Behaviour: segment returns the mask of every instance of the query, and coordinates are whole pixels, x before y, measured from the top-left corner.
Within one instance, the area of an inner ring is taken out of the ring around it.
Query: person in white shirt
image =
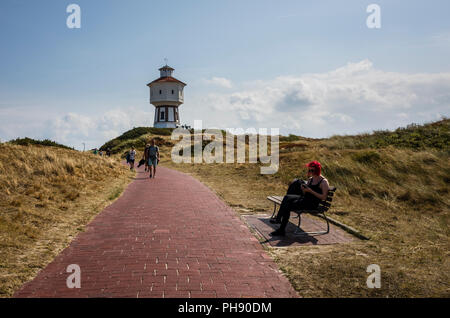
[[[135,147],[131,147],[131,149],[129,153],[129,158],[130,170],[134,170],[135,160],[136,152],[134,148]]]

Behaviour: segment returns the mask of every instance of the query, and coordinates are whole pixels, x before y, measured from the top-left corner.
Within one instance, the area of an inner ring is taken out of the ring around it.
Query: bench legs
[[[321,214],[325,220],[327,225],[327,227],[326,231],[306,232],[298,232],[300,231],[301,219],[301,213],[297,213],[298,223],[296,230],[294,232],[295,235],[319,235],[328,234],[330,229],[330,226],[329,221],[325,214],[325,212],[321,212],[319,213],[313,213],[316,214]],[[274,203],[274,207],[271,219],[273,219],[276,217],[277,209],[277,205],[279,205],[279,203],[273,202]]]
[[[308,232],[301,232],[299,233],[301,222],[301,215],[302,214],[298,213],[298,224],[296,229],[294,232],[295,235],[321,235],[328,234],[329,232],[330,227],[328,218],[326,217],[325,212],[320,213],[318,214],[322,214],[324,219],[325,219],[327,224],[327,228],[326,231]]]
[[[271,219],[275,218],[276,211],[277,205],[278,204],[274,202],[274,208],[273,213],[271,217]]]

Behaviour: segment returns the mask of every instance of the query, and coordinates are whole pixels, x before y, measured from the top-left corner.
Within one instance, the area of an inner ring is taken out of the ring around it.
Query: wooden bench
[[[299,220],[298,223],[297,228],[294,233],[300,235],[319,235],[328,234],[330,228],[329,221],[325,214],[329,209],[331,207],[331,203],[335,192],[337,187],[330,187],[326,200],[320,202],[318,208],[315,210],[295,210],[290,212],[296,213]],[[326,220],[327,226],[326,231],[310,232],[305,232],[297,233],[300,229],[301,221],[301,213],[309,213],[309,214],[322,216]],[[274,218],[277,211],[277,206],[281,205],[282,199],[283,201],[283,196],[268,196],[267,199],[274,203],[274,209],[271,218]]]

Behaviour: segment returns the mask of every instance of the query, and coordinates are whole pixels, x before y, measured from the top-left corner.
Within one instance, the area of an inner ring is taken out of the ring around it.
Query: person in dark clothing
[[[143,158],[145,161],[145,172],[149,171],[149,166],[148,161],[149,159],[148,154],[148,150],[150,146],[150,144],[147,144],[144,150]]]
[[[307,183],[303,180],[299,179],[294,179],[292,183],[290,184],[286,193],[286,195],[296,195],[303,196],[304,194],[302,189],[302,185]]]
[[[147,150],[147,154],[149,170],[150,173],[149,178],[155,178],[157,164],[159,163],[160,157],[159,148],[160,147],[156,146],[155,139],[151,139],[151,145],[149,146]],[[153,168],[153,174],[152,171],[152,166]]]
[[[308,170],[308,175],[309,179],[307,183],[301,185],[302,193],[304,195],[290,194],[285,195],[280,206],[280,208],[276,218],[270,221],[272,223],[280,224],[280,228],[270,234],[274,236],[285,236],[285,229],[289,221],[290,213],[293,210],[299,210],[303,209],[308,210],[312,210],[317,208],[320,202],[326,199],[329,191],[329,185],[327,179],[321,175],[321,163],[314,161],[307,164]]]

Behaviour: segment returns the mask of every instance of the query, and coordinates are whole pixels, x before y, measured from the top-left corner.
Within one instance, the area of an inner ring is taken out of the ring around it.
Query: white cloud
[[[153,123],[153,112],[148,111],[144,111],[140,109],[130,107],[125,109],[114,109],[104,113],[93,116],[84,115],[73,112],[68,113],[64,115],[53,114],[50,112],[24,110],[4,109],[0,109],[0,137],[4,140],[14,139],[18,137],[27,137],[39,139],[43,139],[47,138],[79,149],[83,148],[82,143],[86,142],[86,148],[89,149],[101,146],[105,142],[120,135],[124,132],[134,127],[145,126],[151,126]]]
[[[225,78],[221,77],[212,77],[211,79],[207,79],[203,81],[206,83],[212,85],[214,85],[225,88],[232,88],[232,86],[233,86],[231,81]]]
[[[337,134],[348,134],[371,131],[378,129],[393,129],[413,122],[420,123],[438,119],[442,116],[450,116],[450,73],[424,73],[410,74],[377,70],[368,59],[357,63],[351,63],[332,71],[324,73],[306,74],[298,76],[282,76],[266,81],[259,80],[243,84],[228,92],[213,92],[206,95],[188,95],[180,109],[181,123],[192,125],[195,119],[202,119],[205,127],[230,128],[279,128],[282,134],[294,133],[310,137],[324,137]],[[96,147],[130,129],[141,126],[152,126],[154,113],[152,108],[118,108],[93,116],[72,112],[62,115],[42,110],[12,106],[0,108],[0,139],[5,140],[19,137],[48,138],[81,149],[84,141],[88,149]]]
[[[357,63],[351,63],[330,72],[295,76],[283,76],[267,81],[258,81],[246,84],[247,88],[228,93],[213,93],[199,100],[191,102],[190,108],[199,108],[198,114],[208,114],[208,117],[200,117],[192,119],[203,119],[206,124],[222,128],[231,127],[268,127],[281,128],[282,133],[297,133],[308,136],[316,137],[363,132],[379,129],[391,129],[414,122],[422,122],[439,119],[441,115],[448,115],[450,108],[450,73],[428,73],[409,74],[377,70],[368,59]]]
[[[54,140],[61,140],[64,144],[75,145],[85,142],[88,148],[100,147],[105,142],[120,135],[120,134],[135,127],[144,126],[151,126],[153,123],[153,112],[144,111],[133,107],[125,109],[114,109],[94,117],[71,113],[61,118],[57,118],[50,126],[49,132]]]

